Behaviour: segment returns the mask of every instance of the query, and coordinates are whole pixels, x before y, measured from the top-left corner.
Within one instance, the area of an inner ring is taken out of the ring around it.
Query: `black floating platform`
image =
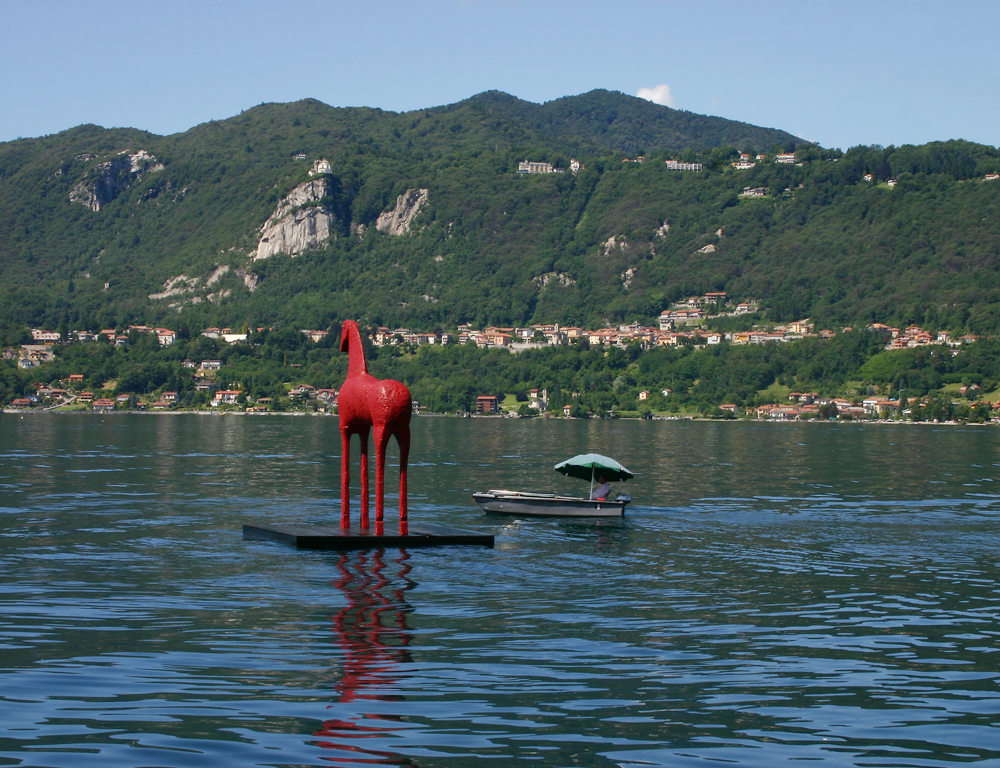
[[[360,529],[308,524],[243,525],[244,538],[277,541],[305,549],[334,550],[379,548],[384,547],[426,547],[456,545],[467,545],[494,546],[494,535],[430,524],[409,525],[406,533],[400,533],[398,523],[386,526],[383,535],[376,535],[374,529]]]

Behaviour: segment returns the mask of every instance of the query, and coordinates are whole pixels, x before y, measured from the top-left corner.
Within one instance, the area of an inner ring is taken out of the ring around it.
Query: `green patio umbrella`
[[[562,474],[580,479],[589,480],[591,493],[593,489],[593,480],[596,475],[603,475],[610,481],[624,481],[634,477],[633,473],[612,458],[598,454],[589,453],[578,455],[557,464],[553,468]]]

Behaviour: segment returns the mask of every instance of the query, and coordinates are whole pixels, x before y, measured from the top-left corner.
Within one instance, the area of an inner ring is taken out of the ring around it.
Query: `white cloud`
[[[655,103],[673,108],[675,106],[671,88],[668,84],[661,84],[651,88],[640,88],[637,93],[637,97],[648,100]]]

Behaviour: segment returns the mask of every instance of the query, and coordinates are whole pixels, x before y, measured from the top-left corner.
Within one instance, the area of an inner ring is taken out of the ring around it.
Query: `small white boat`
[[[558,463],[552,468],[559,474],[590,481],[590,496],[583,498],[575,496],[558,496],[553,493],[536,493],[521,491],[481,491],[471,496],[485,512],[496,512],[506,515],[533,515],[537,517],[622,517],[625,513],[625,507],[632,499],[622,492],[612,499],[610,481],[621,482],[633,477],[632,473],[612,458],[596,453],[583,453]],[[601,485],[594,489],[594,477],[600,479]]]
[[[473,498],[485,512],[529,516],[582,517],[623,517],[625,506],[632,500],[628,495],[620,494],[614,499],[590,499],[549,494],[503,490],[491,490],[484,492],[475,492]]]

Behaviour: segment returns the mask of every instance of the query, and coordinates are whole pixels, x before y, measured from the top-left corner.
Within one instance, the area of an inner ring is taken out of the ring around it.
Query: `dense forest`
[[[649,324],[673,302],[706,291],[727,291],[734,300],[756,299],[772,323],[809,317],[820,327],[856,326],[877,321],[987,334],[1000,332],[1000,219],[996,215],[1000,183],[983,180],[1000,169],[997,148],[955,140],[914,147],[855,147],[843,152],[804,143],[789,134],[663,107],[618,93],[598,91],[538,105],[492,91],[454,105],[406,113],[333,108],[314,101],[266,105],[168,137],[132,130],[81,126],[55,135],[0,144],[0,338],[10,344],[27,326],[69,330],[145,324],[199,329],[210,325],[325,328],[341,320],[432,330],[462,323],[507,325],[552,322],[590,327],[635,320]],[[322,158],[330,162],[328,193],[320,203],[333,219],[329,240],[304,253],[252,260],[262,227],[283,197],[308,178],[312,163]],[[428,202],[406,235],[389,235],[373,226],[407,189],[428,189]],[[567,168],[571,158],[583,165],[579,173],[517,174],[517,163],[525,158]],[[191,288],[182,301],[154,297],[180,280]],[[664,162],[671,158],[703,164],[702,172],[671,171]],[[741,153],[765,156],[746,171],[732,168]],[[794,151],[796,163],[776,163],[775,154]]]

